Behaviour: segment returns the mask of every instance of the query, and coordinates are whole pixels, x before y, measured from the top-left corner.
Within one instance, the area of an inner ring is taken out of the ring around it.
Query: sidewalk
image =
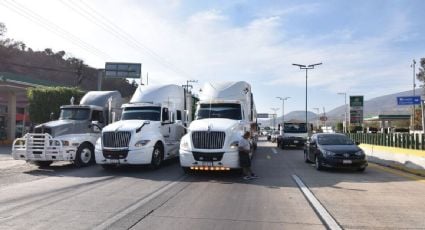
[[[3,169],[14,167],[14,166],[26,164],[26,161],[22,160],[14,160],[11,156],[11,145],[1,145],[0,148],[0,170]]]

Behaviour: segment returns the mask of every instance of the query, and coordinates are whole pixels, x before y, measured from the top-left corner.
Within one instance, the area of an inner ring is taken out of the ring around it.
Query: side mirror
[[[99,121],[92,121],[90,125],[89,123],[89,128],[92,128],[94,132],[99,132],[103,129],[102,128],[99,122]]]
[[[360,145],[360,142],[356,141],[355,143],[356,145]]]

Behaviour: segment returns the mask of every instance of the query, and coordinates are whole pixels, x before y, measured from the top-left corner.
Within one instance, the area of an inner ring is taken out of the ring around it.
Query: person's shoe
[[[250,176],[244,176],[243,179],[246,180],[251,180],[253,178]]]
[[[255,174],[253,172],[253,175],[252,173],[250,177],[253,179],[260,178]]]

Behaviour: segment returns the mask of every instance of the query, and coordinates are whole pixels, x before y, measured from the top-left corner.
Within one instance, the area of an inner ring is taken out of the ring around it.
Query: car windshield
[[[201,119],[214,118],[226,118],[236,120],[241,120],[242,118],[241,112],[241,108],[240,104],[224,103],[220,104],[200,104],[196,114],[196,118],[197,120]]]
[[[318,143],[318,144],[325,145],[352,145],[354,144],[352,140],[345,136],[341,135],[320,135],[317,137]]]
[[[61,111],[60,115],[59,120],[88,120],[90,116],[90,109],[88,108],[62,108]]]
[[[307,132],[305,123],[284,123],[284,132],[287,133],[303,133]]]
[[[161,109],[160,107],[146,106],[142,107],[125,107],[121,117],[121,120],[145,120],[156,121],[160,121],[160,117]]]

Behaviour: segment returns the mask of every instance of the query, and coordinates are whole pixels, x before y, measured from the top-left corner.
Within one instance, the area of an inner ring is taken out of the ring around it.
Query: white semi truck
[[[256,111],[250,84],[242,80],[237,82],[207,83],[201,88],[194,121],[190,124],[188,133],[182,138],[180,145],[180,162],[182,169],[186,172],[193,170],[222,170],[239,169],[238,142],[245,131],[251,131],[251,154],[255,150],[257,143],[257,134]]]
[[[148,86],[139,86],[128,104],[124,104],[122,113],[121,120],[103,128],[102,133],[102,137],[98,139],[95,149],[96,157],[96,162],[106,169],[114,168],[118,165],[150,165],[154,168],[158,168],[161,164],[163,160],[178,157],[179,143],[181,138],[186,132],[184,125],[190,121],[189,111],[191,111],[192,100],[192,96],[185,91],[183,87],[176,85]]]
[[[12,146],[12,155],[15,160],[26,160],[41,167],[47,167],[54,161],[71,161],[78,167],[90,165],[95,162],[94,148],[96,141],[100,136],[100,130],[106,125],[114,121],[114,117],[120,116],[122,101],[121,94],[117,91],[91,91],[85,94],[78,105],[73,104],[74,98],[71,99],[71,105],[65,105],[60,107],[60,119],[37,125],[32,133],[27,133],[24,137],[15,139]]]

